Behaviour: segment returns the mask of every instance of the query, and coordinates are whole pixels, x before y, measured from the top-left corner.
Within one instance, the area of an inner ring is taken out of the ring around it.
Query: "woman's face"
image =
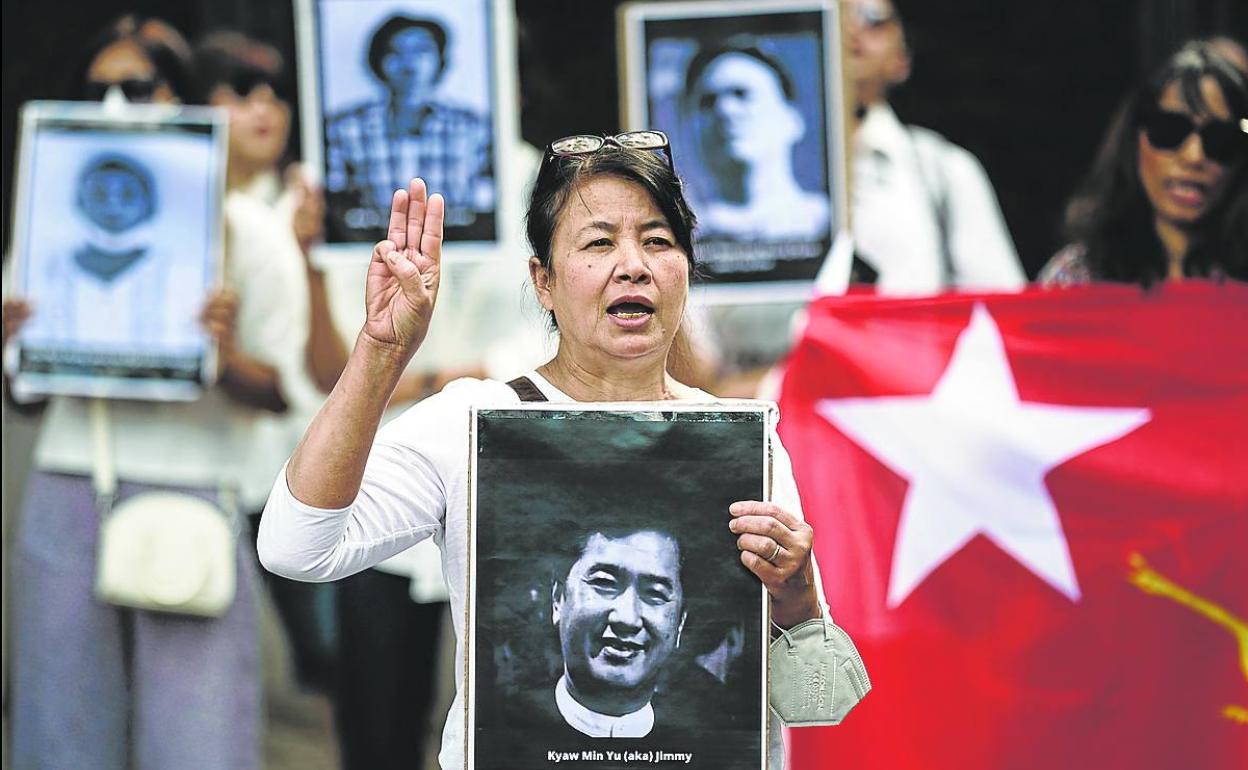
[[[1182,228],[1189,227],[1199,221],[1225,194],[1231,178],[1231,166],[1219,163],[1207,157],[1200,138],[1195,131],[1187,135],[1179,146],[1170,150],[1154,147],[1142,128],[1138,133],[1138,157],[1140,179],[1158,222]],[[1228,121],[1232,116],[1220,89],[1212,76],[1201,80],[1201,90],[1208,113],[1195,114],[1182,98],[1178,83],[1171,83],[1163,91],[1157,106],[1162,111],[1180,113],[1190,117],[1198,129],[1211,121]]]
[[[589,360],[623,361],[652,356],[664,360],[684,314],[689,285],[689,263],[665,217],[648,193],[634,182],[606,175],[589,178],[574,189],[557,225],[552,241],[551,268],[543,268],[534,257],[529,264],[537,296],[543,307],[555,313],[561,336],[561,349]]]
[[[237,94],[229,85],[219,85],[210,93],[209,104],[225,108],[229,116],[229,154],[231,166],[240,165],[249,170],[264,170],[275,166],[286,148],[290,126],[290,109],[288,104],[279,98],[270,85],[260,82],[244,95]]]
[[[158,103],[176,103],[178,99],[170,86],[160,75],[153,64],[138,45],[128,40],[123,40],[104,49],[94,58],[87,70],[88,85],[105,87],[126,85],[133,93],[138,92],[151,95],[140,100]]]

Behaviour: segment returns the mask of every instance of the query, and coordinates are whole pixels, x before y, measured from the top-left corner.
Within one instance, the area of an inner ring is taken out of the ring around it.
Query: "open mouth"
[[[601,652],[603,658],[608,661],[626,662],[634,659],[645,651],[645,645],[635,642],[618,639],[604,639]]]
[[[626,320],[632,320],[644,318],[654,313],[654,309],[648,305],[640,302],[632,301],[627,301],[614,304],[607,308],[607,313],[618,318]]]
[[[1194,207],[1202,205],[1209,195],[1209,186],[1198,182],[1185,180],[1170,180],[1165,183],[1166,188],[1174,199],[1182,205]]]

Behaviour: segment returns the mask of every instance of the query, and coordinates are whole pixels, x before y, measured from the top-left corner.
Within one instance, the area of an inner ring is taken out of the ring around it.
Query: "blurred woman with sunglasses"
[[[1151,80],[1133,92],[1115,115],[1088,179],[1067,207],[1066,228],[1070,243],[1045,266],[1038,279],[1041,284],[1058,286],[1100,281],[1149,284],[1188,277],[1248,279],[1248,74],[1237,63],[1224,42],[1195,42],[1187,44],[1171,57]]]
[[[678,382],[666,369],[684,315],[695,262],[692,236],[695,220],[673,166],[666,135],[642,130],[614,137],[572,136],[550,144],[531,192],[528,210],[529,270],[534,291],[558,336],[557,352],[549,362],[511,381],[460,379],[377,430],[399,375],[425,340],[439,288],[445,201],[418,180],[394,194],[387,237],[376,244],[368,270],[365,321],[341,378],[275,484],[260,527],[260,559],[271,571],[302,580],[335,580],[366,568],[431,536],[441,547],[462,660],[466,589],[468,414],[471,406],[522,402],[713,401],[711,395]],[[770,594],[771,620],[783,630],[828,618],[812,555],[813,530],[803,519],[788,460],[773,434],[776,449],[774,502],[739,501],[725,511],[724,524],[736,535],[740,561],[760,579]],[[820,693],[805,693],[841,718],[871,686],[847,636],[820,631],[816,648],[791,647],[807,664],[833,672]],[[465,743],[462,690],[446,721],[439,761],[446,770],[463,766]],[[779,719],[809,720],[773,684],[769,767],[784,766]],[[591,720],[602,728],[641,712]],[[612,734],[575,728],[597,738]],[[816,622],[806,630],[828,628]]]
[[[110,91],[116,91],[132,103],[169,103],[186,100],[190,87],[191,53],[188,44],[175,29],[157,19],[127,15],[120,18],[105,29],[87,46],[81,69],[75,75],[75,82],[85,99],[93,101],[103,100]]]
[[[236,593],[221,616],[206,618],[113,606],[93,596],[98,533],[105,510],[98,508],[93,473],[102,463],[93,450],[88,399],[56,395],[48,401],[23,504],[21,536],[15,551],[13,702],[11,706],[13,766],[49,768],[258,768],[261,763],[261,685],[255,559],[247,539],[234,544]],[[218,342],[220,369],[217,383],[193,402],[169,403],[111,400],[107,404],[109,458],[116,474],[118,505],[144,492],[173,492],[209,500],[231,516],[243,461],[238,439],[261,413],[286,410],[292,366],[283,364],[291,337],[287,307],[268,299],[273,274],[265,254],[254,257],[231,248],[222,280],[228,287],[212,292],[201,314],[202,325]],[[175,29],[158,20],[127,16],[110,25],[88,49],[78,85],[87,97],[168,104],[194,101],[191,49]],[[38,317],[40,297],[32,307],[18,298],[19,318]]]
[[[283,413],[257,414],[243,443],[239,495],[240,507],[250,520],[253,535],[274,474],[286,458],[340,372],[347,352],[332,323],[324,273],[310,262],[310,249],[320,237],[324,203],[320,192],[307,181],[289,149],[293,115],[289,99],[294,84],[281,53],[272,45],[233,30],[218,30],[199,40],[194,49],[194,87],[197,101],[226,110],[229,124],[225,210],[228,254],[249,264],[265,264],[265,271],[240,289],[260,303],[285,307],[289,326],[276,326],[265,331],[286,337],[280,342],[286,365],[283,385],[288,407]],[[326,587],[295,583],[265,574],[266,582],[289,640],[295,678],[302,685],[323,689],[330,682],[333,660],[332,629],[323,618],[323,606],[333,606]]]
[[[323,197],[305,178],[288,150],[293,117],[288,97],[293,85],[282,56],[275,47],[232,30],[209,34],[196,45],[194,55],[194,95],[199,102],[225,109],[229,122],[226,194],[227,251],[231,259],[265,265],[266,272],[238,288],[242,293],[252,293],[257,304],[286,306],[291,327],[270,329],[270,336],[282,336],[281,347],[290,381],[281,383],[288,398],[287,410],[270,416],[250,443],[247,471],[257,478],[276,470],[294,442],[280,450],[276,461],[272,460],[272,445],[285,442],[285,436],[302,417],[296,438],[336,379],[347,353],[332,324],[323,273],[310,263],[310,249],[320,239]],[[244,509],[258,512],[267,496],[268,478],[259,491],[246,479],[241,493]]]

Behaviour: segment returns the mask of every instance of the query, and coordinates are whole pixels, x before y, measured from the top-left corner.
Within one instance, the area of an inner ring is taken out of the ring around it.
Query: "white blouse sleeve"
[[[261,519],[258,542],[260,561],[267,570],[295,580],[318,582],[342,578],[372,566],[441,531],[446,517],[449,479],[461,476],[468,457],[468,406],[489,382],[462,381],[419,403],[381,429],[370,452],[359,494],[350,506],[340,509],[320,509],[296,500],[287,483],[285,465],[278,476]]]

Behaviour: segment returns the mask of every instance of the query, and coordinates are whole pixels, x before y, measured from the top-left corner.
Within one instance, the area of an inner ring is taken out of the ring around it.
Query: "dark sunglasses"
[[[1184,113],[1153,109],[1142,117],[1141,126],[1149,143],[1155,148],[1161,150],[1174,150],[1183,145],[1193,132],[1199,135],[1204,155],[1209,159],[1221,164],[1226,164],[1234,161],[1248,150],[1248,121],[1211,121],[1198,127],[1191,117]]]
[[[246,99],[256,90],[264,86],[268,86],[277,98],[284,100],[288,97],[284,84],[262,72],[256,71],[243,71],[233,75],[226,84],[236,94],[240,97]]]
[[[574,135],[557,139],[548,145],[539,174],[556,158],[591,155],[609,146],[627,149],[648,150],[662,153],[670,169],[674,169],[673,160],[669,140],[665,133],[655,130],[641,130],[621,133],[613,136],[585,135]]]
[[[88,81],[84,88],[84,98],[91,101],[100,101],[112,87],[119,87],[128,102],[145,103],[151,101],[157,88],[164,82],[158,79],[139,79],[135,78],[116,81]]]

